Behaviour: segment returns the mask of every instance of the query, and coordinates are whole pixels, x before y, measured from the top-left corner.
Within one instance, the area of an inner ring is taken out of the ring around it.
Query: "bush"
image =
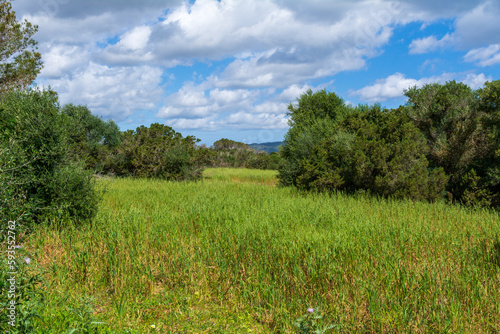
[[[53,91],[33,89],[24,91],[13,91],[2,96],[0,102],[0,110],[2,122],[8,124],[1,136],[1,147],[6,153],[2,158],[0,162],[7,167],[2,169],[1,178],[10,182],[3,192],[4,208],[9,211],[11,215],[16,215],[20,209],[17,203],[21,197],[24,201],[22,211],[28,214],[32,220],[39,221],[49,218],[60,218],[65,217],[80,221],[89,220],[97,209],[97,195],[94,189],[90,173],[84,171],[82,166],[71,163],[67,146],[66,123],[60,112],[57,96]]]
[[[294,185],[307,190],[332,191],[340,190],[348,193],[365,192],[387,197],[435,200],[442,197],[448,178],[441,168],[428,168],[427,154],[429,150],[424,136],[403,112],[382,110],[379,105],[352,107],[347,106],[334,94],[321,91],[315,94],[305,93],[299,100],[298,107],[290,105],[291,127],[287,134],[281,153],[284,159],[279,175],[281,183],[285,185]]]
[[[192,136],[183,137],[182,135],[170,127],[157,123],[153,123],[150,127],[140,126],[135,131],[131,130],[122,133],[121,144],[114,149],[113,158],[108,161],[106,165],[106,170],[120,176],[154,177],[172,180],[184,180],[201,178],[201,166],[197,163],[200,158],[195,144],[199,140]]]
[[[352,111],[351,107],[346,105],[343,100],[334,93],[323,90],[314,93],[310,90],[300,96],[296,105],[290,104],[288,108],[290,120],[289,123],[291,127],[285,137],[284,142],[280,150],[280,154],[283,160],[279,170],[279,180],[282,185],[298,185],[297,182],[301,173],[303,161],[309,158],[314,146],[326,138],[333,136],[335,133],[335,127],[348,113]]]
[[[425,155],[428,148],[422,135],[405,116],[400,113],[383,111],[377,106],[369,108],[361,108],[352,113],[336,126],[337,132],[314,146],[309,158],[302,160],[297,181],[297,185],[306,189],[325,190],[340,190],[349,193],[364,191],[385,197],[408,198],[419,200],[436,200],[442,196],[447,179],[442,169],[428,170],[428,165]]]

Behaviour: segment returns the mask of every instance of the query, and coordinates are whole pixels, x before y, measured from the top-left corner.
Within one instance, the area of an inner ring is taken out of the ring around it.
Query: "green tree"
[[[303,160],[300,165],[300,174],[297,181],[297,185],[306,189],[325,190],[340,190],[350,193],[364,191],[385,197],[408,198],[419,200],[435,200],[441,197],[447,180],[442,170],[429,171],[425,154],[428,150],[424,137],[406,116],[396,111],[381,110],[380,106],[376,105],[371,107],[361,106],[336,125],[335,134],[326,138],[313,147],[309,157]]]
[[[311,89],[298,98],[296,105],[290,104],[288,108],[288,112],[290,129],[285,136],[284,142],[281,148],[280,153],[283,158],[283,162],[280,167],[279,174],[280,183],[284,185],[297,185],[298,178],[301,173],[301,162],[309,157],[314,146],[326,138],[333,136],[336,124],[346,117],[353,109],[334,93],[323,90],[313,93]]]
[[[9,0],[0,0],[0,94],[11,88],[21,89],[29,86],[35,79],[42,67],[41,55],[36,48],[37,42],[31,38],[37,31],[38,27],[25,20],[24,22],[18,22]]]
[[[414,87],[404,92],[409,99],[407,105],[403,108],[409,117],[425,136],[430,149],[427,157],[431,167],[442,167],[450,179],[447,189],[455,200],[470,205],[477,204],[485,206],[496,205],[492,201],[498,191],[500,172],[497,168],[499,160],[495,153],[498,149],[500,142],[495,134],[498,130],[498,82],[486,83],[485,88],[475,92],[465,84],[451,81],[443,85],[439,84],[432,84],[426,85],[421,88]]]
[[[94,189],[92,175],[84,170],[81,165],[73,163],[69,157],[67,131],[67,123],[60,112],[57,94],[49,90],[29,89],[8,91],[0,101],[0,117],[8,126],[3,129],[0,148],[4,150],[0,163],[2,177],[16,186],[12,187],[10,193],[16,195],[18,199],[10,202],[8,210],[13,214],[17,214],[20,202],[24,202],[23,207],[27,214],[36,221],[40,221],[46,218],[69,218],[82,221],[90,219],[96,213],[98,197]],[[2,168],[2,164],[8,168]]]
[[[63,107],[61,111],[63,115],[67,117],[67,123],[68,139],[70,147],[70,153],[73,160],[76,161],[82,160],[85,164],[87,169],[91,169],[97,172],[103,172],[105,167],[106,161],[110,159],[111,149],[119,145],[121,140],[120,130],[114,121],[110,120],[106,122],[100,118],[92,114],[90,110],[85,106],[68,104]]]
[[[129,130],[122,133],[122,143],[116,148],[115,159],[109,169],[118,175],[128,175],[142,177],[154,177],[174,180],[195,179],[201,177],[201,167],[196,163],[197,159],[196,153],[197,149],[195,143],[200,140],[192,136],[184,137],[169,126],[155,123],[149,127],[141,126],[135,130]]]
[[[252,168],[252,163],[250,162],[256,158],[256,151],[247,144],[240,142],[235,141],[225,138],[223,138],[213,143],[212,149],[217,153],[212,165],[219,167],[231,167],[235,168],[240,167],[248,167]]]
[[[484,88],[480,89],[476,92],[479,100],[479,109],[482,114],[481,125],[486,137],[487,143],[486,149],[482,153],[481,157],[474,166],[478,173],[476,177],[480,177],[478,191],[484,194],[488,194],[487,198],[491,201],[491,205],[498,207],[500,204],[500,80],[490,82],[486,82]]]

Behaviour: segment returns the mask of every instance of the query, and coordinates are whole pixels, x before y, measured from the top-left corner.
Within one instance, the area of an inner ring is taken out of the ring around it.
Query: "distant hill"
[[[265,143],[261,143],[257,144],[258,143],[253,144],[249,144],[250,147],[256,150],[260,151],[264,151],[268,153],[274,152],[278,152],[278,146],[282,145],[283,142],[269,142]]]

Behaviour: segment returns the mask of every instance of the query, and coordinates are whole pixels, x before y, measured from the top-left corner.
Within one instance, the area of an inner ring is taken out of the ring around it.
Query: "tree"
[[[342,121],[335,126],[334,134],[314,145],[308,157],[301,161],[297,182],[298,186],[305,189],[326,190],[332,191],[337,190],[353,193],[361,190],[385,197],[408,198],[419,200],[435,200],[441,197],[447,180],[442,170],[427,170],[428,164],[425,154],[428,150],[424,137],[405,115],[395,111],[382,110],[379,105],[371,106],[360,106]]]
[[[40,221],[50,218],[69,218],[79,221],[86,221],[93,217],[97,209],[98,195],[93,187],[94,183],[91,173],[83,170],[81,165],[72,161],[69,156],[67,129],[68,122],[60,112],[57,94],[51,90],[31,89],[13,90],[5,93],[0,101],[0,120],[6,126],[1,128],[0,137],[0,179],[6,186],[0,191],[0,195],[8,200],[2,202],[9,212],[5,215],[14,218],[19,212],[20,203],[28,216],[36,221]],[[14,200],[4,197],[7,195],[14,196]]]
[[[428,157],[431,167],[443,167],[446,173],[452,176],[451,182],[455,183],[468,171],[468,167],[476,160],[485,143],[483,134],[478,127],[479,123],[479,114],[473,90],[464,84],[451,81],[443,85],[437,83],[425,85],[421,88],[414,87],[404,92],[409,99],[405,110],[408,116],[425,136],[430,147]]]
[[[152,123],[149,128],[142,125],[135,130],[129,130],[122,133],[122,143],[116,147],[116,152],[114,156],[114,160],[109,168],[109,170],[120,176],[154,177],[172,180],[176,180],[195,179],[201,177],[201,168],[196,163],[197,158],[196,151],[197,151],[195,143],[200,140],[192,136],[184,137],[169,126],[157,123]]]
[[[345,104],[343,100],[333,92],[328,92],[324,89],[314,93],[309,89],[297,99],[297,105],[290,104],[288,108],[289,123],[291,127],[286,135],[280,154],[284,158],[279,170],[279,175],[280,183],[284,185],[297,185],[298,178],[301,172],[300,167],[301,162],[309,157],[314,146],[324,139],[333,135],[336,124],[346,117],[353,109],[353,108]]]
[[[111,154],[110,149],[119,145],[121,139],[121,135],[118,126],[111,119],[106,122],[97,116],[93,115],[89,109],[85,106],[68,104],[63,107],[61,111],[63,115],[67,117],[68,143],[71,149],[71,157],[76,161],[81,160],[86,163],[86,168],[99,172],[103,171],[105,163]]]
[[[36,48],[37,42],[31,38],[37,32],[38,27],[25,20],[24,22],[18,22],[9,0],[0,0],[0,94],[11,88],[15,88],[20,89],[28,87],[35,79],[42,67],[41,55]]]
[[[430,167],[442,167],[449,177],[449,183],[447,189],[454,199],[468,205],[478,204],[483,206],[498,205],[498,200],[493,199],[498,196],[500,180],[500,172],[497,167],[499,162],[498,148],[500,143],[497,135],[499,128],[499,82],[486,83],[484,89],[474,91],[465,84],[451,81],[443,85],[439,84],[429,84],[420,88],[414,87],[404,92],[409,99],[407,105],[402,108],[409,117],[425,136],[430,149],[427,155]]]

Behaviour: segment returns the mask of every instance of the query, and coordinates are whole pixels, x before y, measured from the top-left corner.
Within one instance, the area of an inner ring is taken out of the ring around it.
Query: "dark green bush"
[[[279,177],[282,184],[297,186],[307,190],[332,191],[340,190],[349,193],[365,192],[386,197],[409,198],[420,200],[435,200],[442,197],[447,183],[447,177],[441,168],[429,168],[426,156],[429,150],[424,136],[403,112],[383,110],[377,105],[371,106],[349,107],[333,94],[321,91],[315,94],[307,93],[300,97],[298,107],[290,106],[291,127],[285,138],[285,143],[281,153],[285,161],[280,170]],[[320,99],[326,99],[327,103],[320,103]],[[314,108],[319,108],[316,113]]]
[[[399,113],[383,111],[377,106],[369,108],[361,108],[352,113],[336,125],[337,133],[323,140],[313,147],[309,158],[303,159],[300,164],[299,175],[297,185],[306,189],[325,190],[339,190],[349,193],[364,191],[384,197],[409,198],[420,200],[435,200],[442,197],[447,178],[442,170],[438,169],[429,172],[425,154],[428,149],[422,135],[405,116]]]
[[[451,81],[443,85],[439,84],[429,84],[420,88],[414,87],[405,92],[409,99],[407,105],[401,108],[425,136],[430,149],[427,156],[431,167],[443,168],[449,178],[447,190],[455,201],[468,205],[491,206],[499,207],[500,203],[500,130],[500,81],[487,82],[484,88],[474,91],[465,84]]]
[[[72,163],[68,151],[67,124],[59,109],[57,95],[49,90],[32,89],[24,91],[15,91],[2,95],[0,102],[1,119],[8,123],[1,137],[1,147],[6,153],[1,159],[6,168],[1,167],[2,178],[8,180],[10,185],[4,191],[3,200],[11,215],[20,210],[15,198],[24,200],[22,211],[30,216],[31,220],[40,221],[49,218],[60,218],[65,217],[76,220],[82,221],[90,219],[96,211],[97,203],[97,195],[94,189],[90,173],[83,170],[81,166]]]
[[[119,176],[156,177],[171,180],[184,180],[201,178],[201,167],[197,162],[200,158],[197,153],[197,149],[195,143],[199,140],[192,136],[184,137],[173,129],[165,125],[154,123],[149,127],[141,126],[135,130],[129,130],[122,133],[121,142],[113,151],[113,157],[106,162],[105,170]]]

